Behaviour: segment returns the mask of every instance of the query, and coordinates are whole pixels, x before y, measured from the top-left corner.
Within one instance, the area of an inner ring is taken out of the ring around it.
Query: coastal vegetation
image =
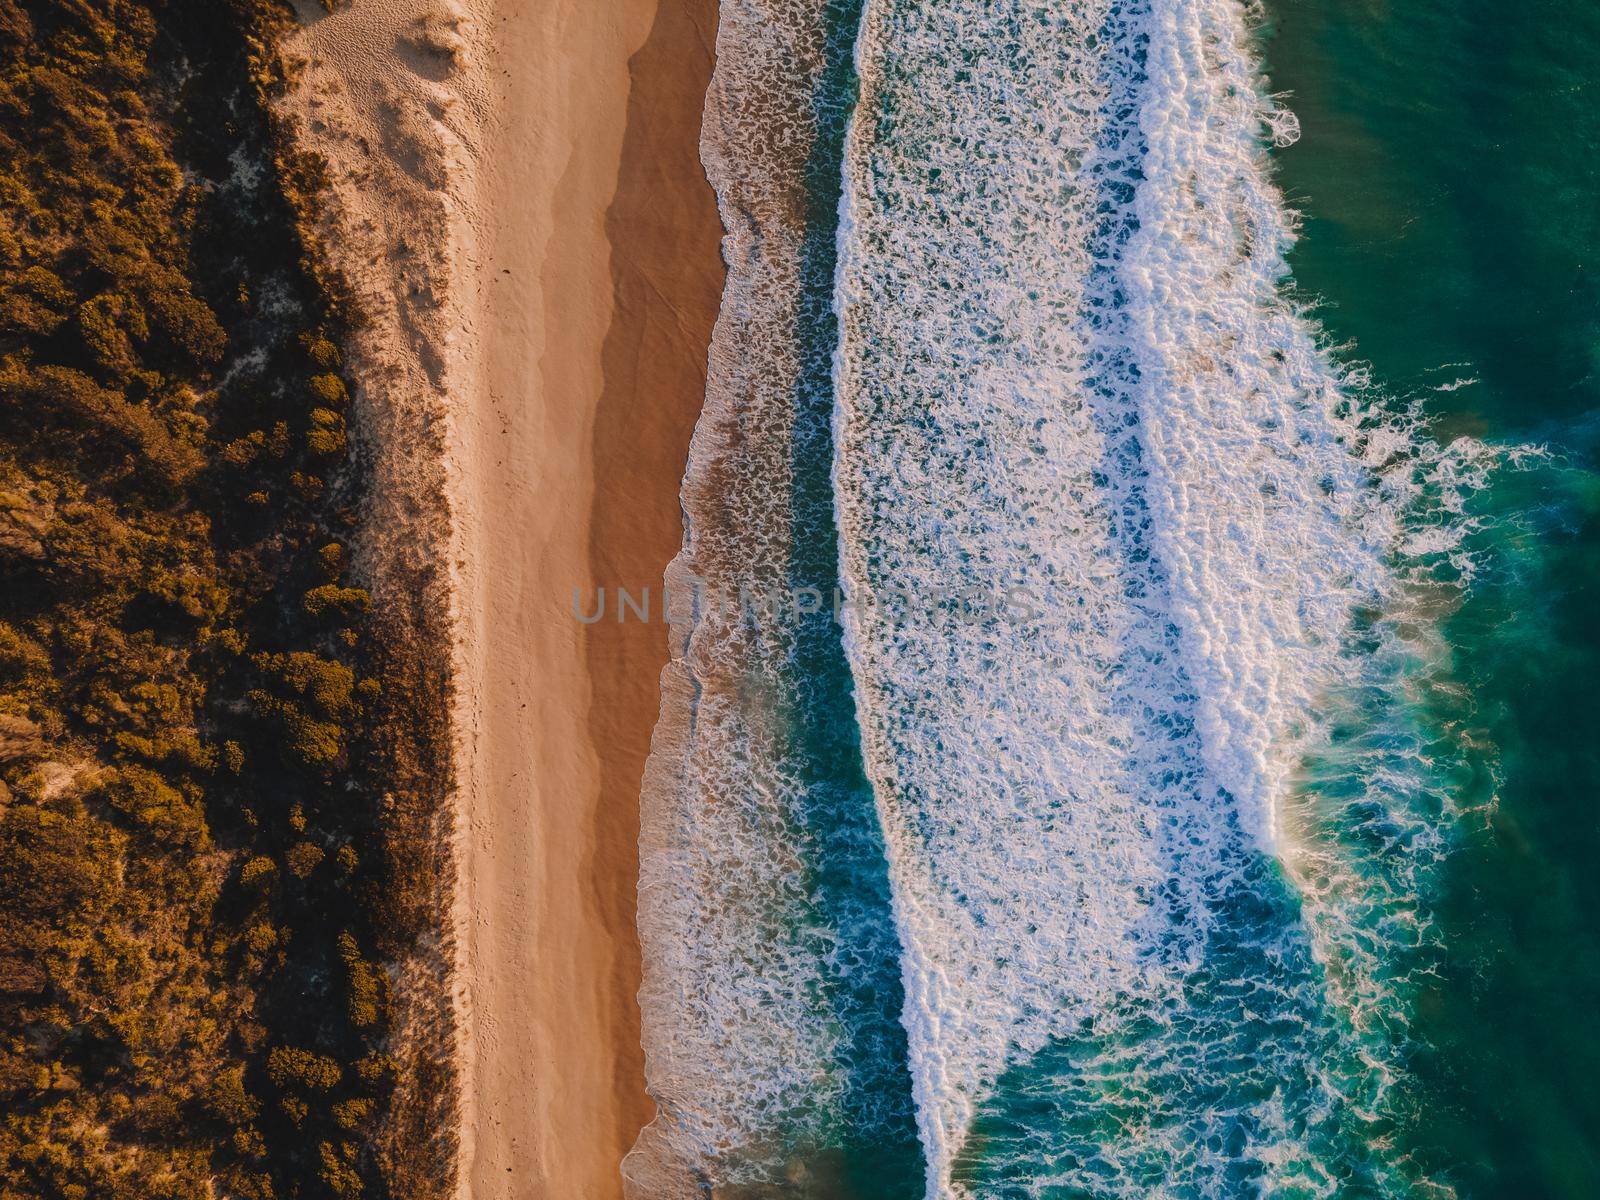
[[[357,316],[309,234],[327,176],[269,105],[293,71],[277,47],[295,17],[279,0],[0,0],[0,1200],[176,1200],[436,1195],[450,1148],[426,1117],[396,1113],[396,1082],[437,1098],[451,1090],[437,1055],[402,1048],[397,981],[418,944],[431,936],[440,866],[429,799],[417,790],[438,756],[432,718],[397,722],[396,711],[438,712],[437,679],[384,619],[352,573],[365,487],[339,345]]]

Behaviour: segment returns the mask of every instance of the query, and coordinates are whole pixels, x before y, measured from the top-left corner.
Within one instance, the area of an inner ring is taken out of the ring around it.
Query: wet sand
[[[644,1087],[637,1000],[640,966],[635,924],[640,786],[668,648],[665,628],[637,621],[582,624],[572,616],[572,590],[653,589],[683,539],[678,494],[692,428],[703,398],[706,351],[720,293],[719,220],[697,156],[698,129],[714,39],[714,10],[708,0],[631,0],[621,5],[505,5],[494,40],[505,89],[496,141],[488,150],[483,198],[488,252],[480,278],[485,384],[468,436],[469,560],[476,564],[476,654],[469,657],[476,729],[467,775],[472,838],[463,866],[470,916],[468,985],[477,1037],[467,1075],[471,1149],[467,1177],[473,1198],[620,1196],[620,1161],[654,1111]]]

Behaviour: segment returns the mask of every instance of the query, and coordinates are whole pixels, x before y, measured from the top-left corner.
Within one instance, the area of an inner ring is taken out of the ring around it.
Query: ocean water
[[[1551,456],[1535,467],[1501,476],[1475,500],[1477,576],[1464,602],[1440,627],[1462,700],[1456,720],[1477,749],[1469,791],[1481,810],[1444,866],[1435,911],[1446,952],[1413,1020],[1419,1092],[1412,1147],[1469,1196],[1507,1198],[1600,1196],[1600,1030],[1589,1016],[1600,1008],[1600,831],[1590,798],[1600,789],[1600,712],[1592,698],[1600,657],[1600,480],[1595,477],[1600,383],[1600,210],[1593,202],[1600,179],[1600,9],[1561,0],[1534,0],[1511,11],[1482,2],[1277,0],[1264,48],[1273,88],[1291,89],[1306,137],[1280,157],[1280,183],[1305,213],[1305,232],[1290,262],[1334,341],[1347,342],[1392,396],[1421,400],[1441,438],[1463,435],[1549,446]]]
[[[624,1166],[632,1197],[1418,1197],[1596,1195],[1590,1009],[1600,974],[1590,900],[1590,585],[1593,301],[1585,102],[1597,20],[1537,3],[1501,36],[1473,3],[1180,0],[758,0],[724,6],[702,152],[723,210],[730,276],[684,491],[686,543],[668,578],[693,611],[669,670],[645,794],[641,909],[647,1073],[662,1112]]]
[[[683,487],[686,545],[667,573],[673,610],[695,618],[673,626],[681,641],[663,678],[663,703],[643,790],[639,918],[645,974],[641,996],[649,1083],[661,1111],[623,1167],[630,1197],[740,1196],[888,1197],[915,1194],[922,1170],[905,1070],[900,971],[882,844],[852,718],[850,677],[829,609],[775,602],[759,613],[742,599],[806,588],[830,596],[836,576],[828,431],[832,409],[834,231],[858,3],[761,0],[723,7],[701,151],[722,210],[728,283],[711,350],[708,389]]]

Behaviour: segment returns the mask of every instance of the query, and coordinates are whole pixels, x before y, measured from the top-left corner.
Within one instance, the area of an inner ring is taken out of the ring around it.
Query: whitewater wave
[[[845,633],[868,767],[883,822],[907,994],[905,1020],[930,1197],[971,1194],[977,1167],[958,1166],[975,1120],[1009,1072],[1088,1038],[1159,1076],[1155,1063],[1184,1059],[1219,1091],[1249,1098],[1262,1061],[1201,1053],[1234,1009],[1194,983],[1225,958],[1259,996],[1285,1086],[1250,1112],[1221,1099],[1167,1122],[1167,1152],[1110,1166],[1108,1137],[1029,1186],[1095,1185],[1094,1194],[1225,1195],[1246,1174],[1326,1195],[1351,1168],[1329,1160],[1386,1153],[1342,1131],[1378,1116],[1393,1044],[1359,1031],[1395,1025],[1350,1015],[1397,1008],[1426,924],[1416,875],[1392,880],[1324,858],[1301,802],[1293,851],[1281,826],[1310,750],[1326,740],[1333,696],[1387,690],[1395,657],[1351,642],[1358,625],[1387,610],[1460,543],[1447,518],[1439,479],[1471,476],[1471,448],[1445,454],[1369,403],[1328,357],[1284,288],[1294,221],[1271,182],[1265,149],[1297,128],[1260,85],[1245,8],[1233,0],[1082,3],[868,0],[856,48],[861,95],[847,144],[840,238],[834,471],[843,581],[863,595],[894,586],[1021,586],[1047,598],[1034,624],[951,625],[924,614],[853,610]],[[1417,827],[1415,848],[1445,839],[1445,805],[1412,801],[1436,793],[1436,763],[1394,752],[1401,769],[1360,776],[1361,803]],[[1240,897],[1260,896],[1281,858],[1306,886],[1307,915],[1241,934]],[[1361,1169],[1381,1189],[1405,1187],[1406,1169],[1381,1162]],[[1388,966],[1359,957],[1401,927]],[[1302,1031],[1289,1046],[1270,1034],[1273,1017]],[[1193,1147],[1213,1147],[1216,1169],[1198,1171]],[[1048,1157],[1051,1130],[1032,1130],[1033,1154]],[[1125,1034],[1156,1012],[1158,1033]],[[1074,1069],[1105,1069],[1092,1053]]]
[[[668,577],[680,597],[700,578],[722,593],[1025,594],[1028,605],[957,620],[951,605],[858,605],[833,618],[778,604],[759,619],[703,605],[675,645],[644,790],[640,906],[647,1081],[661,1111],[625,1164],[630,1197],[1168,1196],[1442,1194],[1395,1145],[1407,1011],[1436,954],[1428,896],[1451,843],[1458,753],[1433,719],[1453,702],[1447,649],[1433,632],[1471,574],[1463,512],[1494,456],[1471,441],[1440,449],[1324,349],[1286,278],[1294,221],[1272,184],[1266,153],[1299,133],[1259,80],[1246,5],[1224,0],[755,0],[723,6],[702,154],[723,212],[728,281],[683,493],[687,540]]]
[[[661,1110],[623,1165],[629,1196],[641,1199],[760,1194],[774,1185],[791,1197],[847,1195],[845,1175],[871,1169],[889,1177],[915,1174],[917,1154],[899,1021],[898,947],[889,913],[881,843],[849,713],[849,678],[829,616],[778,603],[756,620],[707,596],[831,591],[836,567],[827,451],[831,399],[833,228],[856,5],[818,0],[756,0],[723,7],[701,151],[723,215],[728,279],[710,351],[706,402],[694,436],[682,493],[687,539],[667,574],[677,607],[700,600],[692,625],[678,627],[643,791],[639,925],[645,962],[641,1001],[649,1087]]]

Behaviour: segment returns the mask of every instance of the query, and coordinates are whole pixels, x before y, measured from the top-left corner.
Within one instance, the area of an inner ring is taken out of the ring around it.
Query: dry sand
[[[382,529],[367,550],[367,569],[382,593],[386,561],[431,554],[450,560],[458,757],[457,891],[454,954],[459,1041],[461,1194],[476,1199],[604,1200],[621,1195],[619,1163],[654,1109],[644,1089],[638,1020],[639,955],[634,925],[639,789],[668,649],[660,624],[580,624],[571,614],[573,588],[653,587],[682,540],[678,485],[703,392],[706,350],[721,288],[718,218],[696,154],[701,107],[712,64],[715,0],[356,0],[352,7],[312,21],[296,48],[311,61],[291,108],[303,117],[309,143],[330,158],[339,199],[336,254],[373,318],[351,350],[360,389],[360,432],[374,453]],[[441,485],[454,519],[440,522],[435,496]]]

